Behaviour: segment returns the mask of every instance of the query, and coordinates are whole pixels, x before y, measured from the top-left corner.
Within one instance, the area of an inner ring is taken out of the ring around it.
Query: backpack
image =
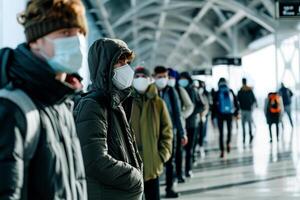
[[[24,114],[26,121],[27,126],[26,127],[26,135],[24,141],[25,146],[24,147],[24,160],[30,160],[34,156],[37,146],[39,140],[40,130],[40,117],[39,112],[30,97],[26,93],[21,90],[10,87],[9,80],[7,72],[7,68],[11,65],[13,54],[13,50],[9,48],[4,48],[0,50],[0,59],[1,57],[0,64],[0,98],[6,99],[12,102],[18,106]],[[29,163],[25,163],[26,165]]]
[[[230,95],[230,89],[226,86],[224,86],[219,88],[218,98],[219,104],[218,108],[220,113],[223,114],[232,114],[233,112],[233,104]]]
[[[273,114],[277,114],[281,112],[280,98],[279,94],[275,93],[271,94],[268,97],[268,109],[269,113]]]

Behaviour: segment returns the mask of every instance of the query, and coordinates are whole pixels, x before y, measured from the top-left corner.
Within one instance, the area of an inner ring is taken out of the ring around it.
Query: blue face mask
[[[82,35],[78,35],[76,36],[64,38],[52,39],[46,38],[49,42],[53,43],[54,49],[54,56],[50,58],[47,55],[42,52],[48,63],[56,73],[59,72],[73,73],[78,72],[81,67],[83,59],[86,53],[85,40],[84,36]]]
[[[180,79],[178,82],[178,84],[182,87],[187,87],[189,85],[189,81],[186,79]]]

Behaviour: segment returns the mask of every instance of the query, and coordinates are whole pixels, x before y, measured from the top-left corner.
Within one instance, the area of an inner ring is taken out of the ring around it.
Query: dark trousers
[[[232,123],[232,115],[230,114],[220,114],[218,117],[218,121],[219,135],[220,133],[219,141],[220,149],[223,153],[224,149],[224,122],[226,122],[227,126],[227,146],[229,145],[231,141]]]
[[[203,145],[204,140],[206,136],[207,132],[208,116],[207,117],[205,121],[203,121],[201,120],[199,124],[199,130],[198,143],[201,148]]]
[[[145,182],[144,183],[144,189],[145,199],[148,200],[160,200],[160,196],[159,183],[159,178],[157,178],[155,179],[149,180]]]
[[[176,156],[175,160],[176,166],[176,173],[177,177],[182,177],[182,163],[183,155],[182,157],[183,149],[181,142],[181,139],[179,135],[177,133],[176,149]]]
[[[174,175],[174,165],[173,160],[174,162],[174,157],[175,153],[174,152],[176,141],[176,135],[178,134],[174,135],[173,135],[172,152],[170,159],[165,163],[166,171],[166,191],[168,191],[172,189],[173,189]],[[173,133],[177,133],[175,131],[177,130],[174,130]]]
[[[195,141],[196,133],[196,128],[187,128],[188,143],[187,144],[185,147],[186,152],[186,156],[185,171],[187,174],[192,168],[192,163],[193,149]]]

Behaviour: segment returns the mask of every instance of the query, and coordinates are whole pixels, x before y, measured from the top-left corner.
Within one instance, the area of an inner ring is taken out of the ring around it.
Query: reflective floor
[[[269,200],[282,199],[286,200],[291,199],[300,199],[300,127],[299,120],[294,114],[294,120],[297,120],[297,126],[292,130],[286,116],[284,118],[284,125],[283,134],[281,134],[279,142],[276,141],[275,130],[274,126],[273,143],[269,143],[269,132],[262,112],[258,110],[254,112],[255,127],[255,138],[252,146],[249,145],[243,146],[242,141],[242,132],[240,124],[234,126],[232,145],[234,150],[223,159],[219,158],[219,151],[217,146],[218,136],[218,131],[210,126],[208,134],[208,143],[205,158],[199,158],[194,167],[194,177],[188,180],[183,184],[176,184],[176,190],[181,193],[179,200],[183,199],[228,200],[240,199],[245,200],[256,199]],[[164,186],[161,186],[161,195],[164,196]]]

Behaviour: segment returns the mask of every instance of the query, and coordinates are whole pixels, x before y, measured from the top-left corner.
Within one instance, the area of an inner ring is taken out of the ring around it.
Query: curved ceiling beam
[[[243,12],[246,17],[247,17],[258,24],[259,24],[266,29],[271,32],[275,32],[277,26],[277,22],[273,19],[262,15],[257,12],[250,9],[244,5],[236,1],[230,0],[222,1],[224,0],[210,0],[213,2],[226,8],[228,8],[237,12]]]
[[[170,53],[167,59],[167,63],[169,63],[173,55],[178,49],[189,35],[190,33],[193,29],[193,23],[198,22],[202,19],[205,14],[210,10],[212,4],[210,2],[206,2],[202,8],[198,13],[193,19],[191,19],[192,22],[188,28],[182,36],[175,47]]]
[[[114,22],[112,26],[114,28],[130,21],[131,21],[135,14],[139,19],[139,17],[143,17],[149,15],[155,14],[159,14],[164,11],[172,10],[180,8],[200,8],[203,6],[203,2],[196,1],[192,1],[176,2],[165,5],[158,6],[157,9],[153,9],[153,7],[146,8],[151,4],[156,2],[160,2],[160,0],[148,0],[136,6],[136,9],[131,9],[124,14],[120,19],[115,22]]]

